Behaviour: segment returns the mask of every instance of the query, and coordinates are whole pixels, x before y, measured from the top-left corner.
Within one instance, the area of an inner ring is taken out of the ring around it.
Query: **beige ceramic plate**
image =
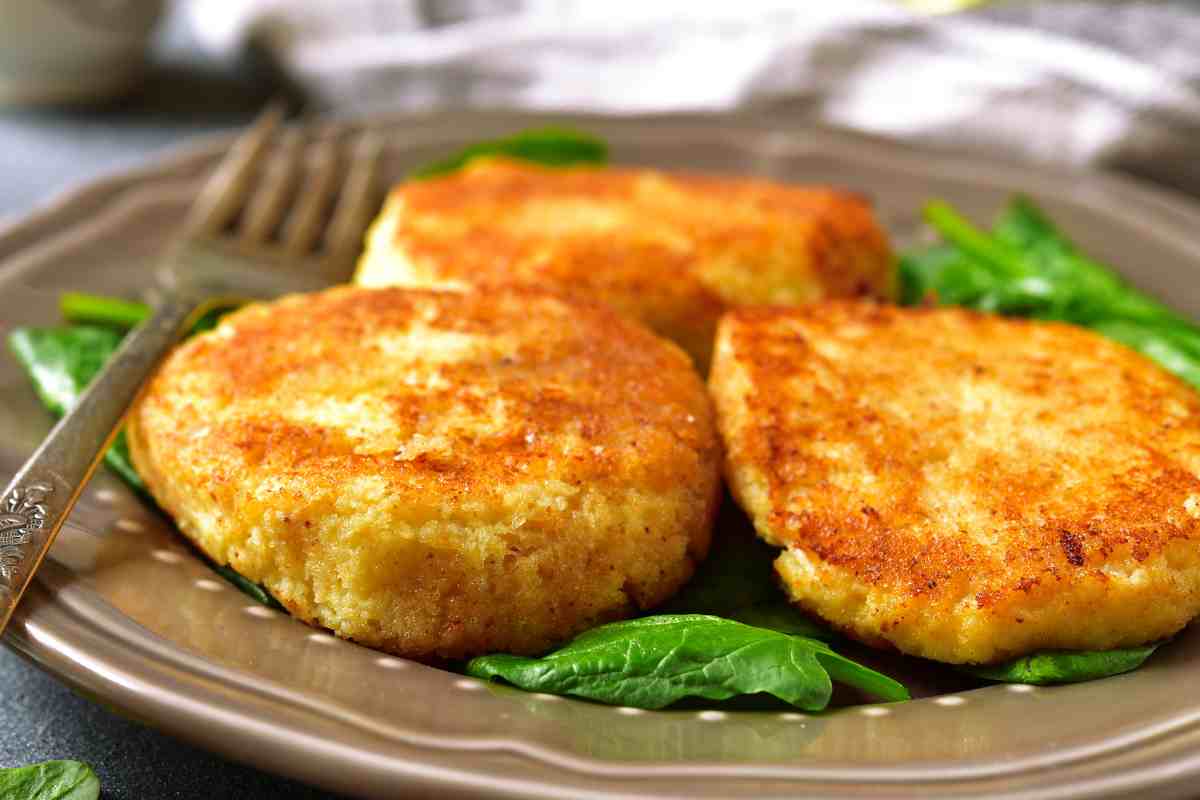
[[[228,756],[333,789],[379,797],[425,795],[529,797],[685,796],[1022,797],[1124,796],[1153,788],[1154,797],[1185,795],[1200,784],[1200,632],[1187,631],[1136,673],[1087,684],[1047,689],[996,686],[889,706],[861,706],[819,715],[773,712],[641,712],[501,689],[342,642],[253,603],[212,574],[160,518],[106,473],[89,487],[7,635],[6,643],[107,705]],[[581,125],[609,139],[616,161],[846,185],[871,195],[898,241],[916,235],[918,209],[930,196],[943,196],[975,215],[989,215],[1014,191],[1032,192],[1081,242],[1184,311],[1199,316],[1200,212],[1183,201],[1113,178],[963,161],[834,132],[773,127],[770,121],[680,118],[626,121],[465,115],[377,121],[388,131],[393,175],[475,139],[549,121]],[[202,175],[222,150],[220,144],[86,187],[0,234],[0,328],[56,321],[56,295],[63,289],[134,295],[145,291],[150,264],[176,226]],[[47,431],[50,421],[10,357],[0,358],[0,472],[5,479]]]

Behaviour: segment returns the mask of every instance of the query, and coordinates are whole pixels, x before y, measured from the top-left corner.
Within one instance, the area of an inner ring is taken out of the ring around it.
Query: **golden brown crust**
[[[758,179],[678,175],[643,169],[552,168],[501,160],[486,160],[448,177],[403,184],[395,189],[370,239],[356,281],[368,285],[475,285],[515,281],[567,291],[602,300],[681,344],[703,368],[708,363],[717,319],[728,307],[749,303],[797,304],[825,297],[892,296],[893,263],[886,238],[862,197],[836,189],[790,186]]]
[[[719,490],[719,450],[709,400],[685,353],[598,304],[568,301],[540,290],[517,288],[483,294],[419,290],[342,288],[245,308],[174,351],[134,408],[128,429],[132,455],[152,494],[209,556],[268,586],[294,614],[364,643],[413,657],[458,657],[490,651],[538,652],[595,623],[659,603],[686,579],[707,545]]]
[[[777,566],[797,601],[871,642],[889,641],[906,652],[949,661],[989,662],[1041,648],[1103,649],[1149,641],[1172,634],[1200,611],[1200,401],[1190,388],[1131,350],[1073,326],[998,318],[963,310],[900,309],[867,303],[833,303],[801,310],[740,309],[722,320],[711,382],[717,404],[732,489],[765,538],[788,549]]]

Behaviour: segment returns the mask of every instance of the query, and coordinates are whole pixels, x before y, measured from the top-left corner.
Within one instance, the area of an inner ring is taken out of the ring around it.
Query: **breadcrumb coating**
[[[267,586],[295,616],[372,647],[419,659],[459,658],[488,652],[539,653],[591,626],[652,607],[677,590],[706,552],[720,492],[720,452],[709,397],[684,352],[598,303],[574,301],[528,287],[479,293],[344,287],[247,307],[225,318],[216,329],[185,342],[167,359],[132,410],[128,431],[132,458],[153,496],[206,555]]]
[[[1145,643],[1173,635],[1200,611],[1200,401],[1189,387],[1134,351],[1086,330],[1063,324],[1008,319],[957,309],[902,309],[865,302],[841,302],[793,310],[747,309],[731,312],[721,323],[710,383],[727,452],[727,477],[733,493],[765,540],[785,549],[775,565],[793,601],[862,641],[956,664],[994,662],[1049,648],[1101,650]]]
[[[890,247],[867,202],[858,195],[832,188],[792,186],[760,179],[673,174],[655,170],[587,167],[553,168],[506,160],[481,160],[455,175],[397,185],[371,232],[355,279],[358,284],[460,287],[515,282],[551,288],[601,300],[681,345],[706,372],[717,320],[727,308],[744,304],[801,304],[828,297],[892,296],[894,271]]]

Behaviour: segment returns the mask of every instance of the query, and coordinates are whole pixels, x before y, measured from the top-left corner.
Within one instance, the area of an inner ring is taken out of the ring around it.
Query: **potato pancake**
[[[207,556],[266,586],[295,616],[372,647],[419,659],[456,658],[491,652],[539,653],[590,626],[652,607],[676,591],[706,552],[720,492],[720,449],[708,395],[685,352],[598,303],[570,300],[528,287],[487,293],[344,287],[247,307],[173,351],[130,413],[128,436],[133,460],[154,497]]]
[[[677,175],[646,169],[554,168],[496,159],[479,161],[447,177],[401,184],[394,191],[372,230],[355,279],[362,286],[458,287],[515,282],[558,289],[601,300],[681,345],[707,371],[717,319],[728,307],[744,304],[800,304],[827,297],[892,296],[894,268],[887,239],[862,197],[835,189],[791,186],[758,179]]]
[[[785,549],[775,566],[794,602],[867,643],[951,663],[990,663],[1045,649],[1102,650],[1145,643],[1173,635],[1200,611],[1200,401],[1189,387],[1132,350],[1079,327],[1002,318],[959,309],[901,309],[864,302],[841,302],[794,310],[742,308],[721,320],[710,383],[727,452],[727,476],[734,495],[764,539]]]

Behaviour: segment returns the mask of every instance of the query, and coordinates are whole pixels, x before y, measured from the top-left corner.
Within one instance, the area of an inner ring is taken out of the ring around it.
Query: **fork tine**
[[[285,224],[282,238],[285,251],[294,256],[304,255],[313,249],[322,232],[325,213],[337,188],[337,175],[340,161],[338,148],[331,135],[316,144],[315,162],[302,188],[291,216]]]
[[[260,243],[266,240],[280,223],[303,167],[304,149],[304,137],[298,129],[292,129],[283,132],[280,145],[262,179],[261,187],[256,190],[247,205],[239,237],[254,243]]]
[[[336,256],[355,253],[361,247],[363,235],[373,216],[377,205],[377,175],[383,142],[382,137],[378,131],[367,129],[360,137],[354,149],[354,156],[327,234],[327,243],[329,251]]]
[[[185,226],[191,234],[215,234],[228,224],[239,211],[248,192],[251,175],[269,144],[275,130],[283,119],[284,110],[281,104],[272,104],[260,116],[251,129],[239,138],[202,189],[189,214]]]

